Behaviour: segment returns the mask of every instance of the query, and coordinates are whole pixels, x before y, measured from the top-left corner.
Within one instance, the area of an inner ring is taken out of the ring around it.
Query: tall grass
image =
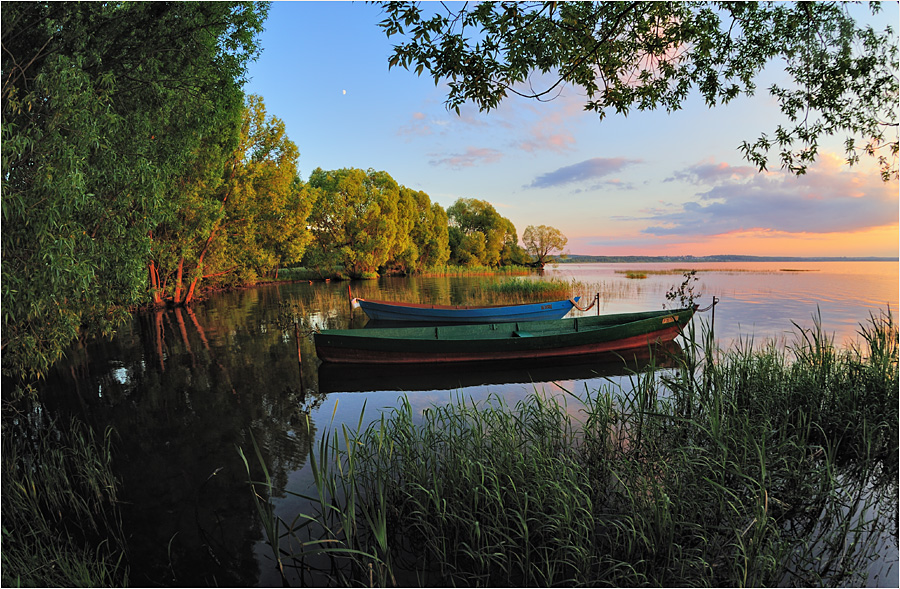
[[[499,267],[443,265],[424,269],[412,273],[418,276],[435,277],[496,276],[523,276],[535,273],[535,269],[524,266],[503,266]],[[278,279],[288,281],[321,280],[325,279],[342,280],[349,280],[350,277],[346,270],[341,267],[325,268],[312,268],[298,267],[280,269],[278,273]],[[370,279],[377,278],[377,273],[369,272],[363,278]]]
[[[485,296],[495,300],[500,299],[506,301],[558,298],[569,298],[576,286],[574,282],[559,279],[543,280],[531,280],[520,278],[509,278],[499,281],[486,281],[481,284],[479,290]]]
[[[445,265],[444,266],[434,267],[424,269],[416,273],[421,276],[436,277],[495,276],[493,275],[520,276],[530,275],[535,273],[535,269],[524,266],[505,266],[497,267]]]
[[[24,414],[15,419],[4,419],[3,433],[2,532],[2,586],[75,586],[116,587],[126,585],[125,543],[117,508],[117,482],[112,472],[111,429],[99,440],[90,429],[74,419],[63,427],[54,424],[33,424]]]
[[[862,327],[860,344],[837,350],[821,329],[799,330],[794,347],[785,351],[770,343],[757,350],[748,342],[727,351],[719,351],[709,330],[688,333],[684,354],[674,359],[678,368],[632,375],[627,384],[555,397],[536,392],[512,408],[496,396],[480,404],[462,399],[417,413],[406,399],[371,425],[325,435],[311,459],[316,486],[309,512],[279,526],[284,532],[271,544],[285,566],[319,584],[517,586],[581,585],[625,586],[646,585],[758,586],[866,584],[865,569],[888,522],[878,516],[877,509],[897,509],[898,333],[889,311]]]

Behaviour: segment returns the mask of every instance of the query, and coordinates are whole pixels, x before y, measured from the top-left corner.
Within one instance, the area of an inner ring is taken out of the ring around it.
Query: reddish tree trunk
[[[184,260],[183,255],[180,259],[177,269],[176,282],[174,297],[174,302],[177,304],[181,302],[182,284],[183,268]]]
[[[197,264],[197,269],[202,269],[203,261],[211,243],[216,235],[217,228],[214,228],[211,232],[200,254]],[[198,272],[196,277],[192,280],[187,294],[183,302],[185,305],[190,303],[192,301],[196,287],[202,276],[202,272]]]
[[[154,260],[151,259],[148,266],[150,287],[151,289],[153,302],[158,305],[162,303],[161,291],[159,281],[159,275]]]

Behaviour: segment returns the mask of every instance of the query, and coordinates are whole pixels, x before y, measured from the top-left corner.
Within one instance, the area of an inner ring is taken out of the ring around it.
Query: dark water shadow
[[[371,392],[389,390],[416,391],[447,390],[486,385],[551,382],[566,380],[584,380],[615,376],[623,376],[644,371],[653,366],[665,368],[672,367],[683,353],[676,341],[650,347],[639,353],[629,353],[628,357],[614,354],[600,354],[588,358],[556,359],[478,363],[455,363],[451,365],[422,364],[405,366],[320,364],[318,368],[318,390],[323,393],[352,392]]]

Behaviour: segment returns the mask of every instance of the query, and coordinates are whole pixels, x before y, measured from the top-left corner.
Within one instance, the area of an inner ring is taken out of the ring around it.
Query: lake
[[[586,364],[566,366],[534,365],[522,370],[472,370],[430,368],[407,375],[318,365],[309,331],[315,328],[364,327],[367,318],[348,303],[348,285],[356,297],[427,300],[437,303],[462,303],[490,277],[391,278],[369,281],[276,284],[214,295],[191,308],[141,312],[112,339],[74,347],[46,380],[43,406],[52,414],[74,412],[96,427],[114,426],[119,434],[116,471],[122,483],[124,528],[130,535],[131,585],[280,586],[253,504],[238,447],[252,455],[253,439],[259,444],[278,493],[275,499],[277,514],[290,521],[303,505],[283,491],[305,492],[310,482],[307,451],[326,432],[345,424],[371,420],[405,393],[417,410],[459,397],[481,400],[494,393],[512,404],[536,389],[550,395],[562,389],[574,392],[629,378],[615,367]],[[715,333],[721,347],[752,340],[757,346],[770,339],[788,348],[800,329],[811,329],[820,314],[822,327],[842,346],[855,342],[859,324],[887,309],[898,312],[898,263],[889,262],[783,262],[777,263],[633,264],[562,264],[547,268],[542,279],[559,278],[592,286],[585,298],[600,292],[599,313],[661,309],[668,291],[682,282],[679,267],[697,269],[698,305],[706,308],[716,296]],[[895,525],[870,573],[869,585],[897,586],[897,541]],[[300,363],[291,321],[295,318],[301,322]],[[700,314],[694,323],[712,323],[713,310]],[[646,278],[629,278],[626,269],[645,274]]]

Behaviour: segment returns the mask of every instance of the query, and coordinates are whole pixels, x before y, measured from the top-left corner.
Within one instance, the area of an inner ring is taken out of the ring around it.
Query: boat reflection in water
[[[422,364],[403,365],[363,364],[345,365],[324,362],[318,366],[318,390],[322,393],[373,392],[388,390],[415,391],[452,390],[475,386],[549,382],[569,380],[585,380],[615,376],[624,376],[645,371],[651,367],[672,368],[684,353],[676,341],[654,344],[641,352],[629,351],[627,357],[613,353],[601,354],[589,357],[545,359],[488,363]]]

